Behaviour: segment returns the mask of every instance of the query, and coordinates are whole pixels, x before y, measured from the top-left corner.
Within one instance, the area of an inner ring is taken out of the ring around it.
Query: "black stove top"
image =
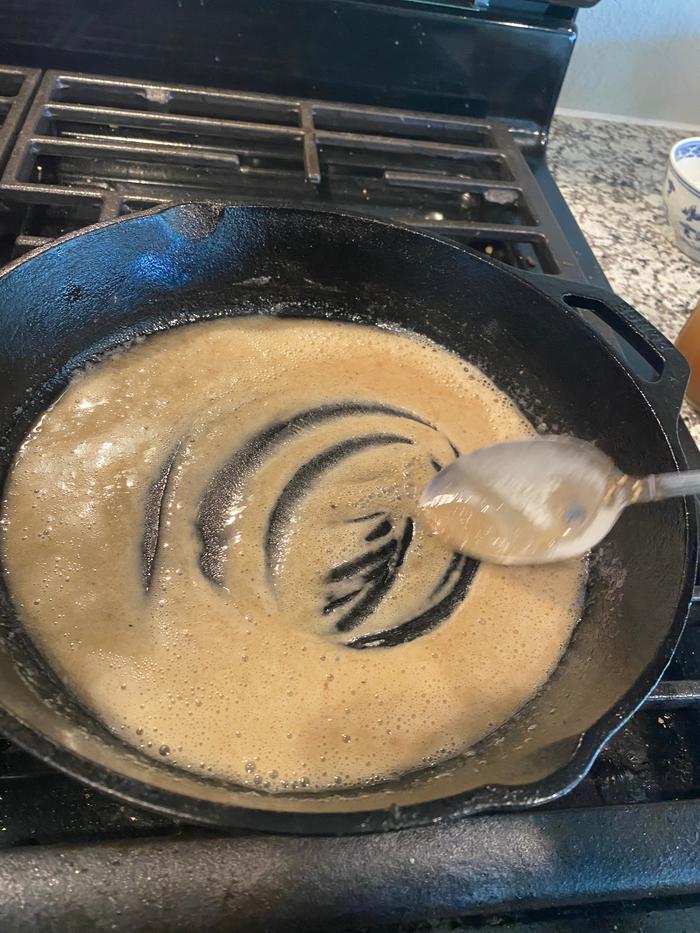
[[[3,204],[0,259],[6,261],[63,233],[166,202],[196,198],[282,201],[361,212],[433,232],[484,252],[520,269],[581,280],[587,276],[509,127],[504,123],[436,114],[56,72],[49,72],[42,80],[0,179],[0,198]]]
[[[700,612],[696,612],[665,677],[642,710],[609,742],[585,779],[566,796],[535,812],[479,817],[447,825],[347,839],[299,839],[245,835],[221,837],[118,802],[49,768],[3,739],[0,743],[0,888],[0,914],[7,907],[10,927],[72,929],[116,927],[288,929],[417,921],[431,916],[494,913],[504,929],[561,929],[552,915],[502,913],[650,896],[686,896],[682,901],[658,901],[664,916],[697,929],[695,905],[687,896],[700,890],[700,858],[696,855],[700,817]],[[272,198],[368,213],[428,230],[485,252],[526,273],[607,284],[547,169],[543,133],[535,118],[524,120],[394,109],[382,103],[341,105],[322,100],[54,71],[44,73],[13,65],[0,68],[0,264],[84,225],[166,202],[196,197],[251,200]],[[565,929],[591,929],[591,915],[577,913]],[[700,466],[699,453],[684,433],[690,465]],[[624,915],[640,926],[636,906]]]

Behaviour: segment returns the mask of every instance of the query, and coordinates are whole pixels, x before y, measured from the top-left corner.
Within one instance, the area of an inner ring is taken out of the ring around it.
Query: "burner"
[[[45,75],[0,182],[0,200],[20,213],[20,228],[9,255],[15,256],[87,224],[165,203],[195,198],[227,199],[258,202],[273,199],[359,212],[406,224],[475,248],[523,270],[582,279],[580,266],[511,132],[499,122],[247,93],[54,73]]]

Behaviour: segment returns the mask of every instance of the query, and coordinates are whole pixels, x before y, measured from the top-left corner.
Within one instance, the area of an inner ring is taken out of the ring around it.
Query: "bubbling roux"
[[[534,434],[513,403],[474,367],[422,337],[370,327],[321,321],[256,318],[200,322],[147,338],[76,374],[61,397],[40,418],[17,455],[5,492],[2,521],[4,569],[19,616],[40,650],[72,690],[107,726],[144,752],[173,765],[273,791],[348,787],[394,777],[463,751],[509,717],[540,688],[558,661],[576,623],[584,576],[581,562],[523,568],[483,566],[455,552],[420,523],[419,493],[434,472],[468,449]]]

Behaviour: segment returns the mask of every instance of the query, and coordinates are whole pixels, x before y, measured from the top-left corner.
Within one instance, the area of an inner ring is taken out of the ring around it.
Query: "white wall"
[[[580,12],[577,20],[579,36],[559,102],[561,108],[695,125],[700,125],[700,0],[600,0],[597,6]]]

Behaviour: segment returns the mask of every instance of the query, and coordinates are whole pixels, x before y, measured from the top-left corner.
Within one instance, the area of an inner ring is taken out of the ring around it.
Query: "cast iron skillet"
[[[518,403],[536,425],[594,440],[626,470],[639,474],[685,467],[677,432],[678,414],[687,372],[682,359],[659,333],[614,295],[551,280],[538,287],[492,261],[431,237],[371,220],[319,211],[201,203],[176,206],[94,227],[22,259],[0,274],[0,462],[3,480],[15,450],[36,416],[64,386],[73,368],[131,337],[206,317],[258,313],[394,324],[422,333],[477,364]],[[629,509],[593,558],[581,621],[554,675],[531,702],[469,754],[389,785],[343,793],[270,795],[181,772],[126,747],[71,696],[24,635],[4,584],[1,595],[0,680],[0,727],[15,742],[64,771],[133,802],[192,820],[221,826],[292,832],[341,833],[395,828],[492,809],[532,806],[561,795],[584,776],[602,745],[639,706],[665,669],[684,626],[695,572],[697,528],[694,510],[679,500]]]

